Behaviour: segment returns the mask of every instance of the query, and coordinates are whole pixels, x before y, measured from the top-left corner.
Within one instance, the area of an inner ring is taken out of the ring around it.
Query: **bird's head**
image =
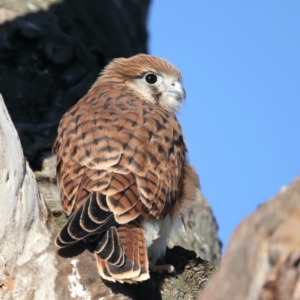
[[[182,80],[182,75],[178,69],[167,61],[163,59],[154,56],[143,54],[139,54],[129,58],[116,58],[105,67],[95,85],[106,84],[115,89],[128,89],[142,100],[158,105],[174,113],[180,108],[180,99],[185,99],[186,95],[185,91],[181,84]]]

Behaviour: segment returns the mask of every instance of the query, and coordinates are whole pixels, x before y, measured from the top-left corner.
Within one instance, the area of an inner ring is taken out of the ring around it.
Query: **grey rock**
[[[288,187],[284,187],[277,196],[261,206],[238,226],[230,240],[228,247],[223,259],[220,271],[212,278],[203,294],[202,300],[221,300],[225,299],[238,300],[242,299],[249,300],[300,300],[300,254],[300,177],[297,177]]]
[[[48,222],[49,212],[43,199],[40,195],[36,183],[34,175],[24,157],[19,138],[11,120],[2,98],[0,94],[0,143],[1,147],[0,158],[0,188],[1,192],[0,199],[1,206],[0,217],[0,299],[42,299],[44,294],[48,295],[49,299],[55,299],[54,288],[57,271],[55,267],[55,251],[50,252],[46,250],[51,241],[51,234],[48,229]],[[38,282],[42,282],[46,285],[42,287]]]
[[[168,246],[172,247],[176,245],[179,245],[187,249],[194,250],[201,258],[209,261],[218,269],[220,264],[221,258],[221,243],[219,239],[217,234],[218,226],[210,206],[204,197],[200,190],[198,193],[196,199],[197,201],[193,210],[189,215],[189,219],[186,230],[181,231],[173,230]]]

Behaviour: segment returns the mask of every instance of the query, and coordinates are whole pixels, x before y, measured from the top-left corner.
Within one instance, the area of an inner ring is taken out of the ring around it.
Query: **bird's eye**
[[[158,80],[157,75],[156,75],[152,73],[148,73],[145,77],[146,82],[150,84],[155,84],[157,81]]]

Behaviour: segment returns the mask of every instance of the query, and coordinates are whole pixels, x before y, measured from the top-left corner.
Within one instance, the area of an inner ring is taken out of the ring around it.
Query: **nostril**
[[[172,83],[172,86],[175,86],[175,83]]]

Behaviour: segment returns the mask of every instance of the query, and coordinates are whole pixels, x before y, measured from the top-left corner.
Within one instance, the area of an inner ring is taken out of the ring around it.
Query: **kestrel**
[[[106,66],[88,93],[63,116],[58,129],[58,134],[52,150],[57,153],[57,181],[64,211],[69,217],[67,222],[60,232],[55,242],[58,247],[66,247],[82,239],[91,245],[95,254],[100,275],[106,280],[132,283],[149,279],[149,270],[159,271],[164,270],[173,271],[172,265],[155,266],[157,259],[164,256],[168,239],[173,225],[192,205],[199,178],[186,160],[186,149],[181,127],[174,114],[179,109],[181,99],[185,99],[185,92],[181,84],[182,78],[180,71],[166,60],[145,54],[140,54],[129,58],[117,58]]]

